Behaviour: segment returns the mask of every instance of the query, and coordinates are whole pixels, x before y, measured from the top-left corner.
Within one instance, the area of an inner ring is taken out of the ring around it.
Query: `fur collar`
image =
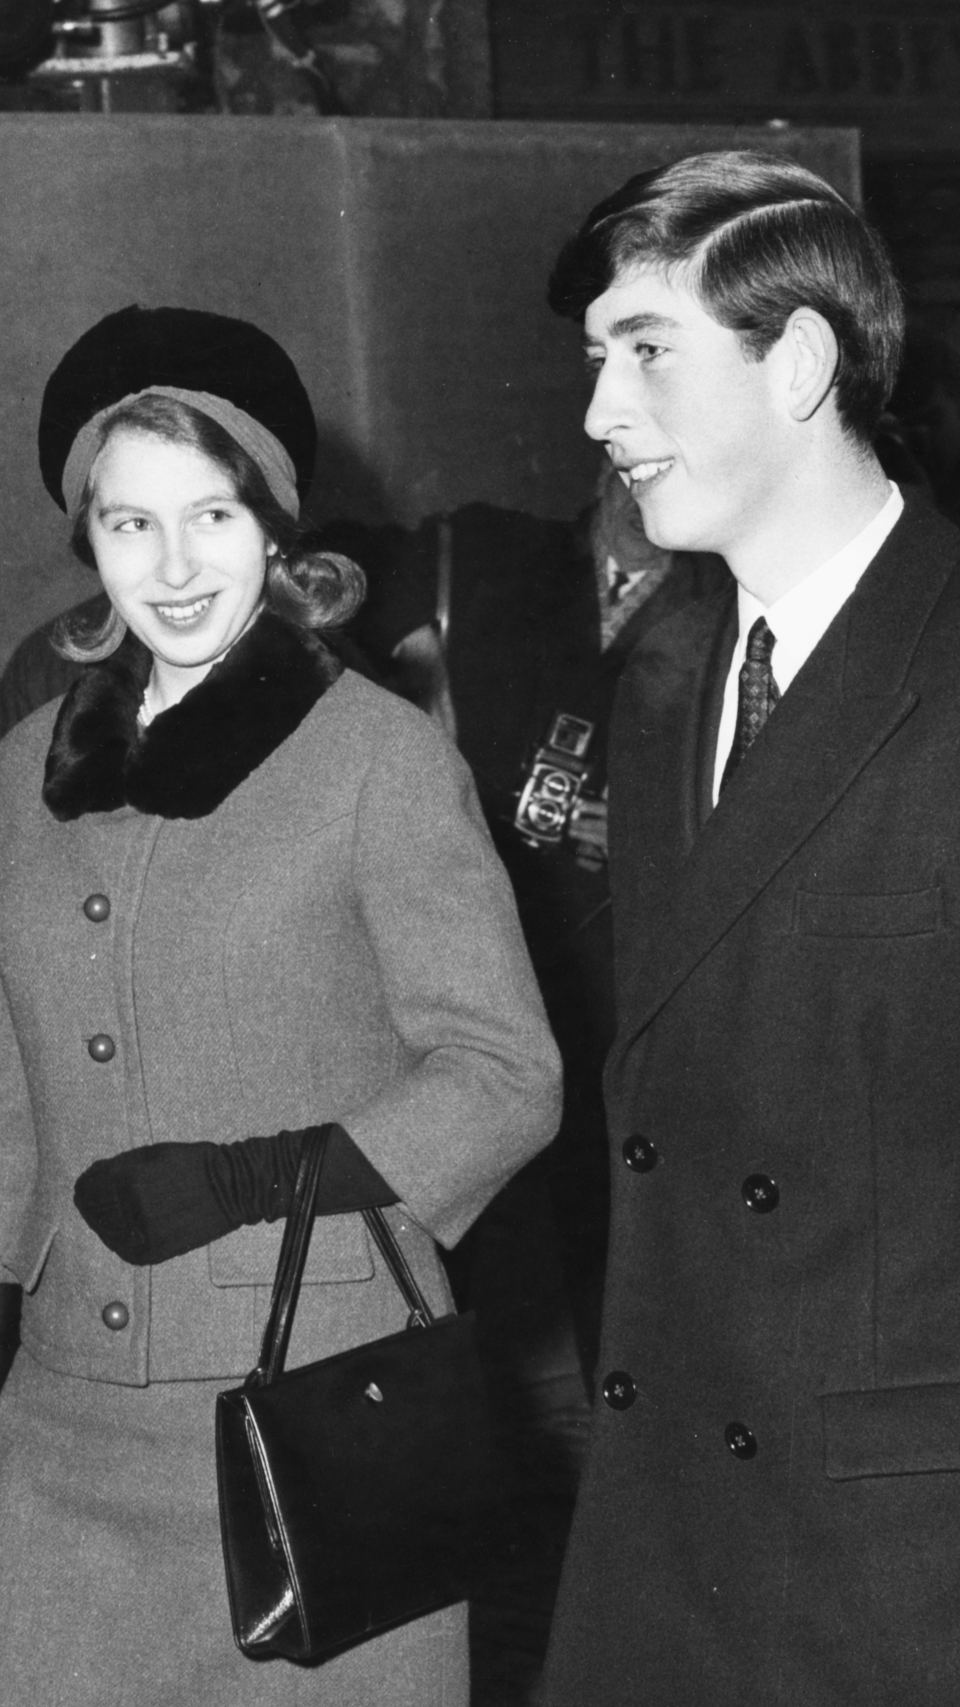
[[[342,668],[319,640],[303,637],[278,618],[266,612],[180,703],[158,715],[145,731],[136,722],[152,662],[148,649],[129,632],[118,652],[102,663],[88,666],[67,693],[58,714],[47,759],[43,798],[55,818],[68,821],[89,812],[110,812],[128,804],[142,812],[173,819],[196,819],[212,813],[295,730]]]

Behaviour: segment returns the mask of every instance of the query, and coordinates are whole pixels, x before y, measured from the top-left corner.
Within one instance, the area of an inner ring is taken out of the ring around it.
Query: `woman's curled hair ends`
[[[351,559],[341,554],[311,546],[308,535],[302,535],[287,556],[279,551],[268,559],[265,587],[265,607],[297,628],[313,633],[340,628],[356,614],[366,594],[366,581],[363,570]]]
[[[197,450],[219,465],[228,474],[238,501],[253,515],[269,543],[263,606],[309,638],[318,640],[325,631],[338,630],[356,614],[367,592],[363,570],[348,557],[321,549],[313,536],[279,504],[258,465],[221,425],[199,410],[179,400],[149,394],[116,407],[102,423],[99,452],[113,433],[124,428]],[[77,662],[92,663],[109,656],[121,644],[127,627],[111,606],[102,622],[63,617],[55,630],[53,642],[60,654]],[[90,477],[73,521],[71,544],[75,554],[87,567],[97,568],[87,526],[94,488]]]

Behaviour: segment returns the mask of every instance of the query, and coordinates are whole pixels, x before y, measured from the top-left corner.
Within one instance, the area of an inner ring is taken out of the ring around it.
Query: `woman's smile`
[[[203,452],[141,430],[119,429],[109,439],[94,465],[88,533],[103,584],[116,610],[154,656],[152,691],[157,710],[167,709],[195,686],[251,625],[261,609],[269,543],[257,519],[237,498],[230,474]]]
[[[154,603],[153,609],[163,622],[169,623],[172,627],[180,629],[195,626],[207,615],[217,594],[212,593],[186,603]]]

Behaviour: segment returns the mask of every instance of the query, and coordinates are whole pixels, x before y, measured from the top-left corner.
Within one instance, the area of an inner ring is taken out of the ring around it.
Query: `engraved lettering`
[[[868,36],[870,75],[870,87],[872,92],[880,95],[895,94],[903,84],[905,71],[897,25],[890,21],[875,21],[869,27]]]
[[[600,53],[601,27],[592,23],[584,23],[579,31],[580,45],[581,84],[584,90],[594,90],[600,86],[601,80]]]
[[[913,86],[916,93],[921,94],[934,93],[938,87],[936,69],[939,57],[936,26],[931,20],[921,20],[911,23],[909,35],[913,74]]]
[[[721,89],[725,82],[719,58],[720,46],[715,36],[719,26],[719,19],[713,15],[689,18],[686,22],[686,49],[689,72],[689,91],[699,93],[709,93]]]
[[[820,89],[820,75],[804,30],[798,25],[786,29],[783,38],[776,79],[776,92],[785,95],[803,95],[817,93]]]
[[[836,94],[848,93],[856,89],[861,77],[861,66],[858,50],[858,39],[856,26],[849,22],[842,21],[824,26],[822,34],[825,54],[826,76],[826,85],[829,92]]]
[[[673,94],[677,92],[676,61],[672,22],[668,17],[660,17],[652,33],[642,33],[635,17],[629,16],[623,19],[621,37],[622,41],[624,80],[628,88],[646,90],[660,94]]]

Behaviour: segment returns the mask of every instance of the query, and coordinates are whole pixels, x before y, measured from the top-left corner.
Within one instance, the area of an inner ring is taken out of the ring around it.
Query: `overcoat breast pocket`
[[[940,931],[944,924],[943,893],[938,886],[918,890],[875,893],[831,892],[797,890],[794,897],[793,930],[796,934],[818,937],[885,938],[930,935]]]

